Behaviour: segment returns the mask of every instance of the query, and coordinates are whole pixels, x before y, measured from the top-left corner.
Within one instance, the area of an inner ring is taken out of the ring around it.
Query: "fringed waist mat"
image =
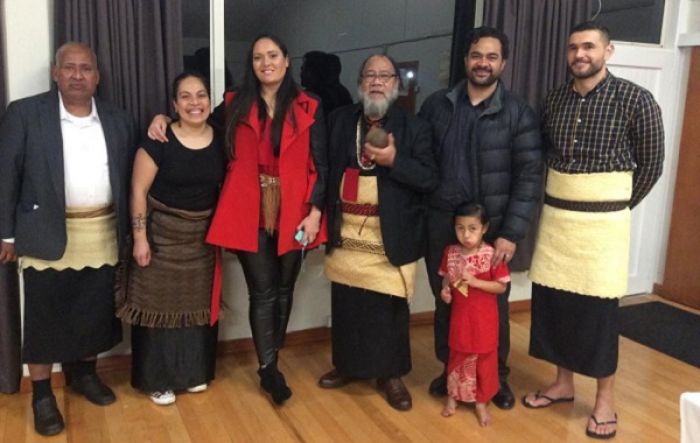
[[[627,289],[630,236],[630,210],[628,206],[632,190],[632,172],[620,172],[581,174],[565,174],[549,168],[547,179],[545,204],[543,208],[530,274],[531,280],[542,285],[579,294],[610,298],[619,298],[626,294]]]
[[[204,242],[213,210],[193,211],[171,208],[149,196],[148,209],[147,235],[151,249],[151,260],[148,266],[140,267],[132,258],[120,277],[121,287],[117,315],[128,323],[146,327],[169,328],[205,325],[209,323],[210,307],[215,261],[215,249]]]

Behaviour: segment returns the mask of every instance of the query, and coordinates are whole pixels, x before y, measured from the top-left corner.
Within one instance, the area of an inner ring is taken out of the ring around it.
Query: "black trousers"
[[[435,300],[434,336],[436,357],[446,365],[449,357],[449,348],[448,344],[450,313],[450,305],[444,303],[439,295],[442,288],[442,278],[438,273],[444,249],[449,245],[458,243],[454,228],[454,216],[452,212],[430,207],[428,213],[427,231],[428,245],[425,258],[429,281]],[[510,371],[507,361],[510,350],[509,306],[508,301],[511,287],[509,283],[506,292],[497,296],[499,320],[498,367],[500,384],[505,382]]]
[[[283,345],[292,305],[294,287],[301,265],[301,252],[294,250],[279,256],[277,252],[277,233],[271,236],[265,230],[260,229],[258,235],[258,252],[237,251],[249,291],[249,319],[257,355],[261,367],[276,362],[278,352]]]

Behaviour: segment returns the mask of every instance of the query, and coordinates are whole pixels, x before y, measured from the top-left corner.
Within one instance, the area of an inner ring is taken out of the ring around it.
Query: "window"
[[[665,4],[665,0],[599,0],[600,12],[596,21],[609,28],[612,40],[632,42],[657,44],[661,43],[661,35]]]
[[[260,33],[271,33],[276,35],[288,46],[293,76],[301,84],[300,70],[304,55],[310,51],[319,51],[336,55],[341,65],[340,81],[355,98],[356,94],[358,69],[361,62],[370,54],[378,52],[390,55],[398,62],[411,62],[420,67],[411,83],[413,100],[408,100],[417,109],[425,98],[434,91],[447,86],[448,79],[455,0],[414,1],[400,0],[375,1],[371,0],[358,0],[354,2],[342,0],[225,0],[225,54],[230,86],[241,83],[245,68],[246,52],[253,39]],[[209,0],[189,0],[183,3],[183,49],[187,59],[195,60],[197,50],[209,45]]]

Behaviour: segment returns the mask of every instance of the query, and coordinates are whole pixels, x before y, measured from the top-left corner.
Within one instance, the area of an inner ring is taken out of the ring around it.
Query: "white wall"
[[[678,36],[678,44],[681,46],[700,46],[700,0],[681,0],[679,7],[680,10],[678,22],[678,26],[680,33]]]
[[[652,292],[654,283],[663,281],[663,275],[673,199],[685,94],[687,82],[688,60],[687,54],[679,49],[642,46],[617,42],[616,51],[609,64],[610,71],[615,75],[628,79],[650,90],[661,107],[665,133],[665,160],[662,176],[645,200],[632,211],[631,243],[628,294],[635,294]]]
[[[700,0],[688,0],[684,2],[687,9],[688,10],[683,12],[684,20],[682,31],[685,32],[700,32]]]
[[[6,74],[8,100],[13,100],[46,91],[50,86],[50,69],[53,28],[50,16],[52,10],[52,0],[5,0],[4,5],[4,36],[6,47]]]

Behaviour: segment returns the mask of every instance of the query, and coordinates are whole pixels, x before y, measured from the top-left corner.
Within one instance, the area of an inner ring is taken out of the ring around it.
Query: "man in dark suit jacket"
[[[415,279],[416,262],[423,256],[425,236],[425,197],[438,183],[438,169],[431,147],[430,128],[426,122],[410,115],[394,105],[399,89],[398,67],[392,58],[376,53],[362,64],[358,80],[360,103],[339,108],[329,116],[328,146],[329,172],[326,210],[329,230],[325,271],[331,281],[332,357],[334,368],[319,379],[319,386],[329,389],[341,387],[354,379],[375,379],[392,408],[403,411],[411,409],[412,399],[401,378],[411,370],[408,299],[412,296]],[[386,135],[376,137],[369,133]]]
[[[46,436],[62,432],[64,424],[50,386],[51,364],[62,361],[67,382],[73,390],[97,405],[106,405],[115,401],[114,393],[95,374],[95,355],[109,349],[121,340],[120,326],[114,315],[115,268],[129,227],[128,208],[129,176],[135,139],[135,129],[132,118],[121,109],[93,97],[99,80],[96,56],[89,47],[76,43],[66,43],[57,52],[51,75],[58,89],[10,103],[0,127],[0,262],[6,263],[19,257],[24,281],[25,307],[22,359],[28,365],[33,387],[33,407],[36,432]]]

